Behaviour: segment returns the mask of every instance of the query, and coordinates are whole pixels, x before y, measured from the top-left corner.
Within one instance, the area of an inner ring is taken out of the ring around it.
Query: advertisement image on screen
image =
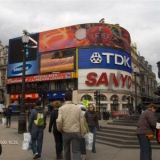
[[[23,61],[23,56],[24,52],[22,40],[22,37],[18,37],[20,38],[10,39],[9,42],[9,48],[8,63],[11,64],[21,62]],[[37,59],[37,48],[30,48],[29,46],[28,51],[28,56],[27,54],[26,58],[27,56],[26,61],[32,61]],[[30,36],[35,40],[38,41],[38,34],[35,34],[33,35]],[[28,45],[31,46],[35,45],[33,43],[29,41]]]
[[[74,61],[75,53],[75,49],[70,49],[68,50],[58,51],[48,52],[44,54],[41,54],[40,63],[40,73],[45,73],[56,72],[69,71],[73,71],[74,69]]]
[[[13,77],[22,76],[23,72],[23,64],[22,62],[18,62],[20,63],[9,64],[7,70],[8,68],[7,73],[7,77]],[[25,71],[25,75],[31,75],[38,74],[39,72],[39,67],[38,69],[39,64],[38,66],[38,61],[27,61],[25,66],[26,70]]]
[[[88,23],[90,24],[83,24],[75,25],[68,27],[56,29],[48,31],[42,32],[39,35],[39,52],[44,52],[62,49],[66,48],[90,46],[104,46],[116,48],[120,48],[128,52],[130,52],[130,45],[131,41],[130,39],[130,35],[127,30],[121,27],[117,24],[114,25],[112,24],[92,23]]]

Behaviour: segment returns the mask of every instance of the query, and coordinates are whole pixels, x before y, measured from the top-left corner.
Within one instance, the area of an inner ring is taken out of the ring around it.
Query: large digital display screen
[[[42,54],[41,53],[40,64],[40,73],[47,73],[56,72],[69,71],[73,71],[75,68],[75,57],[76,53],[75,49],[65,49],[67,50],[62,50],[49,52]]]
[[[7,70],[7,76],[9,77],[13,77],[22,76],[23,72],[23,64],[22,62],[18,62],[20,63],[9,64]],[[39,66],[38,61],[27,61],[25,65],[25,75],[31,75],[38,74],[39,72]]]
[[[130,39],[130,35],[127,30],[121,27],[117,24],[113,25],[114,24],[91,23],[88,23],[90,24],[82,24],[70,26],[68,27],[51,30],[39,33],[39,52],[43,52],[57,50],[66,48],[90,46],[97,46],[101,45],[114,48],[120,48],[128,52],[130,52],[130,45],[131,41]]]
[[[121,49],[105,48],[91,48],[85,49],[87,48],[82,48],[78,50],[78,68],[81,69],[90,69],[95,68],[112,69],[126,71],[130,73],[132,72],[131,61],[131,56],[130,54],[126,52]]]
[[[26,52],[24,50],[24,45],[22,42],[22,37],[17,37],[19,38],[10,39],[9,42],[9,48],[8,61],[7,72],[7,76],[10,77],[22,76],[23,68],[23,58],[25,55],[25,64],[26,62],[25,69],[25,75],[31,75],[38,74],[39,72],[38,54],[38,45],[37,48],[31,48],[36,45],[32,43],[34,42],[29,41],[27,51],[27,55]],[[38,42],[38,34],[34,34],[29,36],[34,39],[34,40]]]
[[[20,37],[18,38],[10,39],[9,42],[9,48],[8,63],[11,64],[21,62],[23,61],[24,47],[23,49],[22,37]],[[29,45],[28,52],[28,54],[26,58],[26,61],[32,61],[37,59],[37,52],[38,48],[32,48],[30,47],[34,46],[34,45],[30,40],[28,44]],[[38,34],[34,34],[34,35],[29,36],[31,37],[38,42]]]

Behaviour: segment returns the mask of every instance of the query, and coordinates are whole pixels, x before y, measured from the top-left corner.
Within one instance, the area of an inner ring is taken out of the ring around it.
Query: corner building
[[[57,98],[61,99],[64,95],[64,91],[68,89],[77,90],[78,103],[85,99],[90,101],[92,103],[96,103],[94,95],[95,91],[98,91],[100,100],[99,107],[100,111],[126,111],[129,105],[133,107],[133,99],[131,90],[132,86],[132,71],[131,52],[130,44],[131,42],[129,32],[117,24],[93,23],[81,24],[42,32],[31,35],[31,37],[38,41],[38,48],[36,49],[29,48],[29,53],[26,57],[26,69],[25,76],[26,74],[25,83],[26,81],[25,90],[25,102],[31,102],[40,97],[47,103]],[[10,39],[9,44],[8,68],[7,71],[8,75],[7,82],[7,88],[10,95],[10,102],[19,101],[21,94],[22,71],[23,49],[23,45],[21,41],[21,37]]]

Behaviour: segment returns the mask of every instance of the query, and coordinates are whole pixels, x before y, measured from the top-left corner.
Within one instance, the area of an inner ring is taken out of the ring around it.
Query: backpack
[[[43,121],[45,121],[44,118],[44,113],[40,113],[38,112],[35,120],[34,121],[35,125],[41,127],[42,125],[43,127],[45,122]]]

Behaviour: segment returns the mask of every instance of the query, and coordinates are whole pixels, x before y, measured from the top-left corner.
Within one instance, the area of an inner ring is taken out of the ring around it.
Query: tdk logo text
[[[91,63],[96,63],[96,64],[100,63],[105,60],[105,61],[107,64],[114,63],[116,65],[123,66],[127,66],[125,67],[131,68],[130,62],[131,60],[129,59],[131,58],[125,55],[121,55],[117,53],[103,52],[101,54],[98,52],[93,52],[90,58]]]

